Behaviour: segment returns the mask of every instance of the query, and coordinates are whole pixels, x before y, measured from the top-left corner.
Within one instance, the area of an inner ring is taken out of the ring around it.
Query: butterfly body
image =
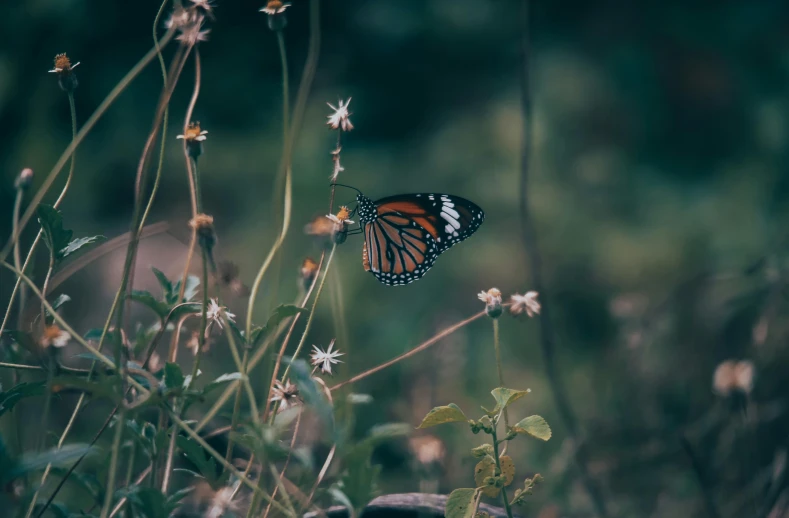
[[[374,201],[360,193],[357,197],[357,213],[364,232],[363,264],[381,282],[388,285],[404,285],[421,278],[433,265],[439,255],[475,232],[484,221],[484,212],[475,204],[463,198],[451,195],[427,193],[397,195]]]

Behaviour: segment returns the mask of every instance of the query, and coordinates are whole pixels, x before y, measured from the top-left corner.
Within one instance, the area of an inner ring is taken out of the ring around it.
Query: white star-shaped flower
[[[349,103],[351,102],[350,96],[346,102],[340,100],[337,107],[336,107],[329,103],[326,104],[335,112],[326,117],[328,118],[327,124],[333,129],[340,129],[347,132],[352,130],[354,126],[349,119],[350,114],[348,110]]]
[[[541,305],[537,298],[539,293],[535,291],[530,291],[523,295],[515,294],[511,295],[511,303],[510,312],[515,315],[526,312],[529,317],[533,317],[535,314],[539,314],[541,309]]]
[[[344,355],[344,353],[340,353],[339,350],[333,350],[335,340],[331,340],[329,347],[324,351],[313,344],[313,352],[311,355],[311,362],[313,366],[320,366],[322,373],[332,374],[332,364],[343,363],[337,359],[340,356]]]

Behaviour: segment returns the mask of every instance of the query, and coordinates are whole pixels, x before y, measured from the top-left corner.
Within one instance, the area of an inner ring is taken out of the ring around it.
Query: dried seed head
[[[202,129],[199,121],[195,122],[190,122],[188,126],[184,129],[184,134],[176,136],[177,139],[183,139],[185,142],[189,156],[195,160],[203,154],[203,143],[207,138],[207,131]]]
[[[54,68],[48,72],[57,74],[60,88],[67,92],[73,92],[79,84],[76,77],[73,73],[73,69],[77,67],[80,63],[78,62],[72,65],[71,61],[65,52],[55,56],[54,61]]]

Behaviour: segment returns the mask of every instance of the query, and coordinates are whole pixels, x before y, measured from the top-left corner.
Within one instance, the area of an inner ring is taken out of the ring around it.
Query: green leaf
[[[183,300],[184,302],[192,300],[196,294],[199,286],[200,285],[200,281],[198,277],[193,275],[188,275],[186,281]]]
[[[497,413],[519,399],[526,395],[531,391],[522,391],[500,387],[494,389],[491,393],[496,401],[497,405],[493,412]]]
[[[78,238],[71,241],[63,248],[59,250],[58,254],[61,259],[63,259],[75,253],[86,246],[106,240],[105,236],[97,235],[95,236]]]
[[[151,268],[160,285],[162,289],[163,293],[163,300],[170,300],[173,295],[173,288],[172,284],[165,274],[161,271],[154,267]]]
[[[219,485],[218,471],[215,459],[205,452],[205,450],[196,442],[184,436],[179,435],[176,439],[176,444],[183,452],[186,458],[196,467],[199,472],[213,488],[217,489]]]
[[[63,228],[62,212],[50,205],[42,204],[37,207],[38,220],[42,227],[45,242],[52,252],[56,260],[62,260],[61,251],[66,248],[69,244],[73,235],[72,231]]]
[[[94,453],[98,450],[86,444],[68,444],[59,449],[55,448],[39,453],[25,454],[7,476],[11,479],[18,478],[31,472],[45,469],[48,464],[52,464],[55,467],[61,467],[69,465],[84,455]]]
[[[238,345],[243,345],[247,344],[247,341],[243,331],[232,321],[228,321],[226,322],[231,330],[234,337]]]
[[[441,424],[456,422],[468,422],[467,418],[459,407],[453,403],[448,404],[450,405],[436,407],[429,411],[421,423],[417,428],[425,428]]]
[[[56,310],[60,307],[65,303],[72,300],[71,297],[66,294],[60,294],[51,304],[52,308]]]
[[[280,322],[289,317],[294,316],[300,313],[307,313],[308,309],[293,305],[284,304],[275,308],[265,325],[261,328],[252,331],[251,336],[250,343],[254,346],[258,345],[266,335],[274,329]]]
[[[143,290],[133,290],[130,296],[131,299],[146,306],[152,310],[161,318],[165,318],[170,312],[170,307],[166,304],[156,299],[150,292]]]
[[[540,415],[533,415],[523,419],[513,426],[512,430],[519,434],[527,434],[542,440],[546,441],[550,439],[552,435],[551,429],[546,421]]]
[[[45,391],[45,382],[34,382],[32,383],[21,383],[13,387],[9,390],[5,392],[0,392],[0,416],[2,416],[5,412],[10,410],[21,400],[28,397],[43,395]]]
[[[185,379],[181,369],[180,365],[176,363],[166,362],[164,369],[164,376],[165,386],[169,389],[180,389],[183,387]]]
[[[500,488],[486,484],[484,480],[494,476],[496,471],[496,463],[494,457],[487,455],[476,464],[474,472],[474,478],[476,486],[482,488],[482,493],[491,498],[498,496],[500,492]]]
[[[476,489],[470,488],[463,488],[452,491],[447,500],[445,508],[445,518],[474,518],[474,503],[476,496]]]

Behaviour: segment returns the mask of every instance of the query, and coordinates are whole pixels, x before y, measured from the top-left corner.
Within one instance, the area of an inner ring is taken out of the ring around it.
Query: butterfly
[[[384,284],[392,286],[408,284],[422,277],[434,264],[438,256],[456,244],[470,237],[480,226],[484,220],[485,215],[481,208],[469,200],[454,195],[425,193],[396,195],[373,201],[358,190],[356,210],[364,236],[363,253],[363,267]]]

